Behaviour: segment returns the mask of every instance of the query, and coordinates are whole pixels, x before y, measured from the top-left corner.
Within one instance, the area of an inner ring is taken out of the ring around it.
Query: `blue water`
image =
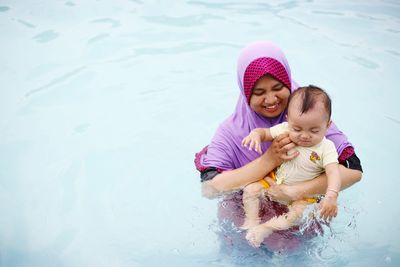
[[[21,1],[1,0],[0,5],[0,80],[2,84],[0,93],[0,266],[315,266],[400,266],[399,188],[400,114],[399,104],[400,34],[400,5],[398,1],[270,1],[132,1],[125,0],[107,1]],[[311,245],[293,254],[256,251],[247,248],[228,256],[220,252],[216,219],[216,202],[201,198],[198,173],[193,168],[193,154],[209,142],[218,124],[232,112],[239,92],[236,82],[236,60],[240,50],[248,43],[260,39],[271,39],[284,50],[292,68],[292,76],[301,84],[316,84],[326,89],[332,96],[334,105],[333,119],[354,144],[362,161],[365,173],[361,182],[341,194],[339,216],[323,236],[314,238]]]

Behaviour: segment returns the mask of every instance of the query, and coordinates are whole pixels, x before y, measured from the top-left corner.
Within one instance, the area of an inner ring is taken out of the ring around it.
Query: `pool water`
[[[264,1],[142,1],[138,0],[94,1],[17,1],[1,0],[0,5],[1,52],[0,57],[0,237],[0,266],[400,266],[399,182],[400,123],[399,92],[400,42],[400,3],[396,1]],[[274,252],[252,249],[244,245],[228,255],[220,250],[218,235],[220,228],[216,220],[217,202],[201,198],[199,176],[193,165],[194,154],[209,142],[218,124],[233,111],[239,92],[236,82],[236,62],[239,52],[247,43],[262,39],[274,40],[286,54],[295,80],[301,84],[316,84],[326,89],[333,98],[333,119],[354,144],[364,167],[364,180],[341,194],[339,215],[323,236],[316,237],[296,252]]]

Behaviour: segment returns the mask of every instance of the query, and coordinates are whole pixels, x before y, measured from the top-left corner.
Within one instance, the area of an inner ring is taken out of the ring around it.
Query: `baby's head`
[[[331,100],[327,93],[322,89],[312,85],[301,87],[290,95],[288,107],[288,114],[287,118],[289,127],[289,136],[293,142],[300,146],[309,147],[313,146],[321,142],[325,135],[331,123],[330,116],[331,118]]]

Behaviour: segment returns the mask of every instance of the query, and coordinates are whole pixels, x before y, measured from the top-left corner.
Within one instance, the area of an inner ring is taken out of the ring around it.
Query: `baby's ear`
[[[330,119],[327,124],[327,128],[329,128],[331,126],[332,122]]]

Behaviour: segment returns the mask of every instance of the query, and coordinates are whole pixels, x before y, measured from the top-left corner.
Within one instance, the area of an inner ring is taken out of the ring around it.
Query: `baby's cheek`
[[[314,135],[313,137],[316,143],[317,144],[322,141],[325,135],[323,134],[316,134],[318,135]]]
[[[292,131],[290,131],[289,134],[289,138],[293,141],[297,140],[297,138],[298,134],[297,134]]]

